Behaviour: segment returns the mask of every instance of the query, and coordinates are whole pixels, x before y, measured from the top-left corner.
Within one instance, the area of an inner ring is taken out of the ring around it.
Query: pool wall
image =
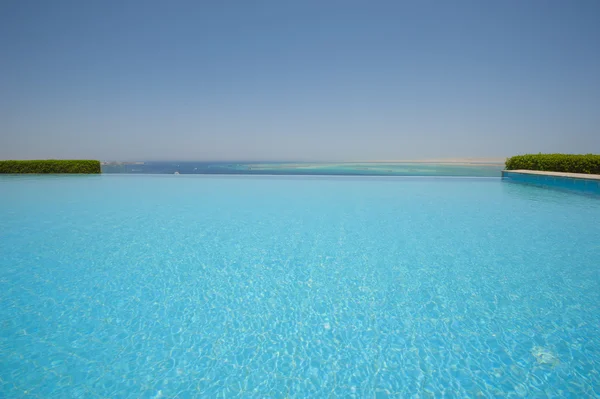
[[[600,175],[588,175],[569,173],[547,172],[519,170],[502,171],[502,172],[502,179],[512,182],[528,184],[542,187],[553,188],[583,193],[600,195]]]

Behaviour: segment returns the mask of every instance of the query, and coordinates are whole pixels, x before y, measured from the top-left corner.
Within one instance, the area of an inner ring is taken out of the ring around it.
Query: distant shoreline
[[[438,164],[470,165],[497,165],[505,163],[506,158],[453,158],[449,159],[437,159],[415,160],[380,160],[364,161],[359,163],[415,163]]]

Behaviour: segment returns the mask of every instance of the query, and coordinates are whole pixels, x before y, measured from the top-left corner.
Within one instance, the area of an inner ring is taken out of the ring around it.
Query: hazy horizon
[[[345,162],[463,158],[503,158],[527,152],[600,153],[600,47],[600,1],[520,1],[493,2],[461,1],[446,3],[379,1],[371,3],[332,1],[282,2],[272,1],[217,3],[212,4],[190,1],[8,1],[0,4],[0,159],[85,158],[124,161],[194,160],[198,161]]]

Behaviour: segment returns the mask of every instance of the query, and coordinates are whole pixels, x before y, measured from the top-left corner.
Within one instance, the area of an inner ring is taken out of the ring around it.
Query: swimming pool
[[[379,397],[493,397],[506,396],[591,397],[600,395],[600,198],[504,182],[497,178],[423,178],[369,177],[101,175],[97,176],[2,176],[0,187],[0,397],[145,397]]]

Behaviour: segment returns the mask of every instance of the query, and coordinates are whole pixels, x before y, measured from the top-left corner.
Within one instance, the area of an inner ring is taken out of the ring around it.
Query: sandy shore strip
[[[443,164],[466,165],[495,165],[504,164],[507,158],[499,158],[458,158],[436,159],[416,159],[408,160],[410,159],[396,160],[379,160],[361,161],[355,163],[388,163],[392,164],[397,163],[410,163],[414,164],[418,163],[433,164]]]
[[[481,161],[447,160],[420,160],[416,161],[372,161],[350,162],[316,162],[294,163],[270,163],[248,164],[249,169],[256,170],[293,169],[316,170],[334,168],[352,168],[358,170],[380,170],[387,167],[395,167],[442,166],[459,166],[484,168],[488,167],[493,168],[499,168],[504,166],[504,161],[488,160]]]

